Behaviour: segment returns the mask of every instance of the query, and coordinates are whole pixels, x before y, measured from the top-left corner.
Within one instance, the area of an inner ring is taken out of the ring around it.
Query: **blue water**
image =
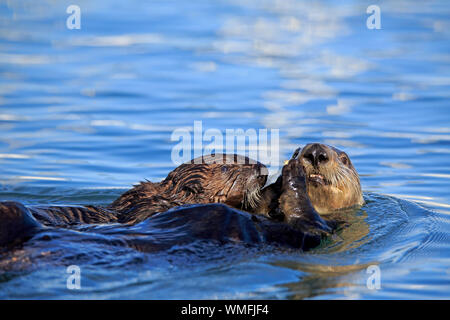
[[[205,129],[280,129],[280,163],[298,146],[315,141],[330,144],[346,151],[360,174],[367,204],[359,211],[346,213],[353,224],[334,240],[309,253],[200,243],[159,254],[144,254],[125,247],[106,246],[94,241],[79,242],[74,231],[60,231],[49,242],[34,240],[16,253],[11,267],[0,274],[0,298],[61,298],[66,299],[141,298],[266,298],[299,299],[304,298],[409,299],[450,298],[450,104],[450,4],[446,1],[375,1],[381,8],[381,30],[368,30],[366,9],[374,1],[249,1],[76,1],[81,9],[81,30],[66,29],[68,3],[49,1],[0,1],[0,200],[16,200],[28,204],[107,204],[143,178],[158,182],[175,166],[170,157],[175,143],[170,138],[173,131],[201,120]],[[79,265],[82,271],[82,290],[67,290],[67,265]],[[381,288],[373,291],[366,286],[368,265],[380,267]]]

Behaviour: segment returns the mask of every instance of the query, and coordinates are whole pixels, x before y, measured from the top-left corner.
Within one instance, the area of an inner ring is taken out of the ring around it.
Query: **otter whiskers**
[[[344,189],[352,194],[356,194],[359,196],[361,192],[360,189],[360,183],[359,176],[355,172],[355,171],[343,165],[338,165],[331,168],[327,167],[320,169],[324,177],[331,185],[336,187],[339,189]]]

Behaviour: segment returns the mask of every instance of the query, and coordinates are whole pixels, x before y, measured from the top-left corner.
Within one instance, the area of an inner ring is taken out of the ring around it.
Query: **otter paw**
[[[282,180],[283,188],[300,187],[306,187],[306,182],[304,170],[302,164],[297,160],[289,160],[288,164],[285,165],[282,170]]]

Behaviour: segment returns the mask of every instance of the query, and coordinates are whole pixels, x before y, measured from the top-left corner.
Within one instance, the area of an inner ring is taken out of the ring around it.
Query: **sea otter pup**
[[[265,184],[268,172],[266,167],[262,164],[247,157],[237,155],[215,154],[197,158],[176,168],[160,183],[143,182],[126,192],[111,204],[108,209],[117,212],[118,222],[132,224],[142,221],[157,212],[163,212],[173,207],[190,204],[223,203],[235,208],[242,209],[254,208],[259,200],[261,187]]]
[[[262,164],[247,157],[236,155],[215,154],[196,158],[187,163],[181,165],[169,173],[165,179],[158,183],[142,182],[123,194],[110,205],[105,208],[90,206],[33,206],[27,207],[38,221],[47,226],[64,227],[80,224],[92,224],[117,223],[135,224],[159,212],[163,212],[175,207],[192,204],[222,203],[238,209],[254,208],[259,199],[261,189],[267,178],[267,168]]]

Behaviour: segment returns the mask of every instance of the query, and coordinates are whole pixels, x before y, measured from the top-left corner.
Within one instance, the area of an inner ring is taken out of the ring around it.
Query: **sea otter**
[[[168,175],[166,179],[159,183],[144,182],[127,191],[109,206],[105,208],[88,206],[80,207],[59,206],[26,208],[13,202],[6,203],[0,210],[0,226],[5,216],[17,215],[17,228],[23,228],[23,219],[32,220],[32,226],[26,230],[38,230],[34,218],[45,226],[64,227],[82,223],[119,223],[134,225],[158,213],[164,212],[172,208],[190,204],[211,204],[202,208],[203,212],[215,212],[215,215],[196,214],[205,218],[200,223],[204,228],[214,229],[217,225],[213,217],[218,214],[227,216],[233,211],[212,203],[222,203],[228,206],[284,221],[281,224],[262,218],[252,220],[258,231],[265,235],[264,239],[278,239],[282,243],[292,242],[285,239],[303,239],[301,247],[305,249],[305,244],[317,243],[317,241],[305,241],[305,236],[314,237],[326,235],[333,231],[334,224],[323,219],[319,214],[332,210],[362,204],[362,196],[358,176],[347,155],[335,148],[318,144],[310,144],[305,147],[298,158],[299,149],[283,168],[282,173],[276,182],[261,191],[267,177],[267,169],[260,163],[243,156],[218,154],[195,159],[178,167]],[[0,244],[6,242],[17,233],[0,234]],[[274,231],[284,229],[284,237]],[[182,208],[174,210],[194,211],[199,209],[187,209]],[[331,197],[329,206],[326,197]],[[243,211],[234,210],[236,215]],[[8,222],[11,229],[15,225]],[[243,235],[249,234],[243,229]]]
[[[325,216],[337,210],[347,208],[360,206],[364,204],[359,176],[348,155],[344,152],[334,147],[323,144],[316,143],[312,143],[305,146],[300,153],[300,148],[295,151],[291,159],[297,159],[297,165],[303,168],[306,181],[306,191],[313,207],[321,216]],[[264,188],[258,204],[253,210],[253,212],[274,218],[289,221],[289,213],[291,209],[284,208],[289,202],[287,197],[282,195],[282,175],[274,183]]]

